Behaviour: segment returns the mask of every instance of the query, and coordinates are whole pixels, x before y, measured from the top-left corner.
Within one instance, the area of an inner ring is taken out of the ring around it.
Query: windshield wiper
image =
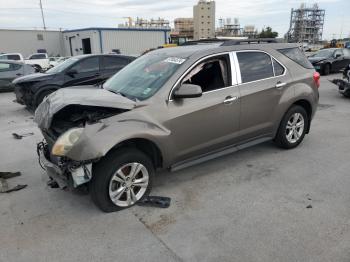
[[[128,99],[136,102],[137,100],[136,98],[132,97],[129,96],[122,92],[118,91],[111,90],[109,89],[105,89],[115,94],[119,95]]]

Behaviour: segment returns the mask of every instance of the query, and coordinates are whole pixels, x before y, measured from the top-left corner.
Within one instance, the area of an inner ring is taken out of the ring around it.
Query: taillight
[[[318,89],[320,86],[320,74],[318,72],[314,72],[313,77],[313,79]]]

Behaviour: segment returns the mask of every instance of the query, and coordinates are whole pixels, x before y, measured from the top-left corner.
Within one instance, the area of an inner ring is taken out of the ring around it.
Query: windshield
[[[63,71],[72,65],[77,61],[79,60],[76,58],[71,58],[64,61],[65,62],[60,63],[52,68],[46,71],[45,73],[50,73],[48,74],[55,73],[59,73]]]
[[[111,92],[118,93],[127,97],[140,100],[144,100],[154,95],[186,59],[166,56],[165,54],[149,53],[137,59],[117,73],[106,82],[103,87]]]
[[[315,54],[314,53],[313,57],[317,57],[328,58],[333,56],[334,50],[326,49],[325,50],[321,50]]]

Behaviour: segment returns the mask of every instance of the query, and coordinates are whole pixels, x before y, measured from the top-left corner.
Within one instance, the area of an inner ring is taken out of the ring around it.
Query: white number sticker
[[[180,64],[184,63],[186,60],[186,59],[174,57],[170,57],[166,59],[165,62],[171,63]]]

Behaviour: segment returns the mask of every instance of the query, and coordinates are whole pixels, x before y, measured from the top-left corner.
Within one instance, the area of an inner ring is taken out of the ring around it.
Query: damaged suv
[[[169,169],[173,171],[217,157],[269,140],[274,140],[280,147],[288,149],[298,146],[310,129],[310,125],[318,104],[319,75],[296,45],[291,44],[225,41],[220,42],[156,50],[137,59],[112,77],[99,90],[88,86],[61,89],[45,99],[36,110],[35,119],[46,140],[38,144],[38,153],[49,177],[55,181],[63,188],[69,186],[77,187],[88,183],[90,193],[95,204],[104,211],[111,212],[132,206],[149,194],[157,169]]]

